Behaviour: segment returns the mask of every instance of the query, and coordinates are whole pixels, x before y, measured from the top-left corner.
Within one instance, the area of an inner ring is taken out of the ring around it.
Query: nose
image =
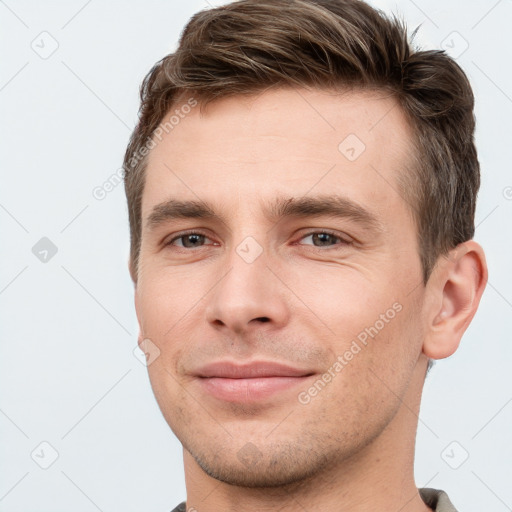
[[[268,329],[275,329],[283,326],[289,321],[289,310],[287,302],[286,286],[276,276],[279,272],[275,265],[270,265],[264,250],[254,261],[246,261],[240,254],[233,250],[226,265],[223,267],[222,276],[216,285],[208,296],[209,301],[206,310],[207,321],[217,329],[224,330],[227,335],[229,331],[238,335],[260,328],[264,324],[268,324]],[[272,266],[272,271],[267,267]]]

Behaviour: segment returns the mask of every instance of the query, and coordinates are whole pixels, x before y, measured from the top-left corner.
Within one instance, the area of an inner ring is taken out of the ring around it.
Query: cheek
[[[314,399],[318,408],[316,418],[329,418],[345,425],[344,432],[358,432],[362,438],[371,437],[382,429],[395,415],[405,397],[413,371],[416,358],[414,354],[414,343],[410,336],[410,329],[407,321],[405,307],[388,323],[383,326],[380,322],[376,322],[373,315],[353,323],[355,330],[357,322],[360,330],[355,336],[343,339],[337,338],[333,341],[332,350],[339,365],[335,368],[331,367],[331,373],[335,374],[330,384]]]
[[[360,274],[342,269],[334,270],[320,275],[310,272],[308,281],[297,279],[294,291],[301,296],[308,307],[299,316],[303,318],[301,325],[313,335],[323,333],[327,344],[323,348],[329,351],[332,364],[341,360],[343,377],[337,380],[340,386],[354,386],[353,392],[359,395],[358,386],[361,390],[363,382],[385,395],[388,391],[379,388],[387,387],[401,394],[421,350],[421,336],[418,325],[418,310],[413,297],[406,292],[407,287],[399,278],[392,281],[385,273],[379,281],[362,279]],[[307,309],[314,312],[320,321],[312,325],[306,318],[313,318]]]
[[[313,311],[329,332],[339,340],[348,340],[361,334],[363,342],[368,329],[370,332],[389,330],[389,326],[400,316],[403,305],[400,299],[400,293],[380,276],[374,276],[370,280],[356,269],[341,266],[337,267],[323,267],[316,269],[311,267],[307,273],[308,278],[304,279],[304,274],[289,277],[294,284],[293,290],[303,303],[298,306],[302,309]]]
[[[146,272],[139,283],[137,292],[138,296],[138,312],[139,320],[144,328],[146,337],[158,339],[164,339],[171,335],[185,318],[194,312],[194,308],[200,306],[201,301],[208,289],[205,282],[200,279],[194,279],[193,275],[190,270],[177,272],[174,268],[166,268],[152,273]]]

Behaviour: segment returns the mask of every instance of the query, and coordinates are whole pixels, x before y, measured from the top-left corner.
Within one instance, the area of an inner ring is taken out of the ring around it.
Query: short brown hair
[[[125,187],[128,204],[131,237],[130,268],[131,276],[136,282],[141,242],[141,207],[144,185],[148,142],[172,106],[187,93],[201,102],[201,108],[212,100],[229,96],[256,93],[275,86],[297,86],[327,89],[357,88],[386,90],[397,99],[414,131],[414,167],[400,174],[398,185],[401,194],[411,207],[418,231],[418,241],[424,284],[428,281],[437,259],[459,244],[473,237],[476,198],[480,183],[479,165],[474,140],[473,94],[466,75],[456,62],[440,50],[422,51],[414,49],[408,39],[406,27],[396,16],[389,18],[360,0],[240,0],[227,5],[199,12],[192,17],[181,35],[178,49],[155,64],[142,83],[139,122],[131,137],[124,157]]]

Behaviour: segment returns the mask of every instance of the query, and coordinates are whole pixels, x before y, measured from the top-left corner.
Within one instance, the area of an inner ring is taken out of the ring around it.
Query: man
[[[401,22],[388,19],[362,2],[351,0],[244,0],[195,14],[184,30],[178,50],[157,63],[143,82],[140,120],[127,148],[124,165],[131,234],[130,272],[135,285],[135,306],[140,328],[139,345],[147,353],[150,382],[164,417],[183,446],[187,499],[174,511],[399,511],[456,510],[443,490],[416,488],[413,472],[415,439],[422,387],[430,362],[452,355],[476,311],[488,277],[483,249],[473,240],[475,204],[479,183],[479,167],[474,142],[473,94],[463,70],[441,51],[413,51]]]

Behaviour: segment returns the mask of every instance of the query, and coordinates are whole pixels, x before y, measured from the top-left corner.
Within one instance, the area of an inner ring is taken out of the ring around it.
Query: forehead
[[[198,105],[190,109],[182,105],[194,105],[193,96],[185,96],[163,119],[158,137],[153,138],[156,144],[149,154],[142,206],[143,220],[147,217],[154,206],[173,197],[206,201],[221,209],[235,205],[254,214],[261,205],[272,200],[276,195],[294,197],[313,194],[340,193],[383,214],[391,208],[395,213],[398,207],[403,215],[407,208],[396,181],[400,172],[411,172],[412,131],[396,99],[382,91],[355,91],[333,92],[314,90],[282,88],[247,97],[235,96],[213,101],[202,113]]]

